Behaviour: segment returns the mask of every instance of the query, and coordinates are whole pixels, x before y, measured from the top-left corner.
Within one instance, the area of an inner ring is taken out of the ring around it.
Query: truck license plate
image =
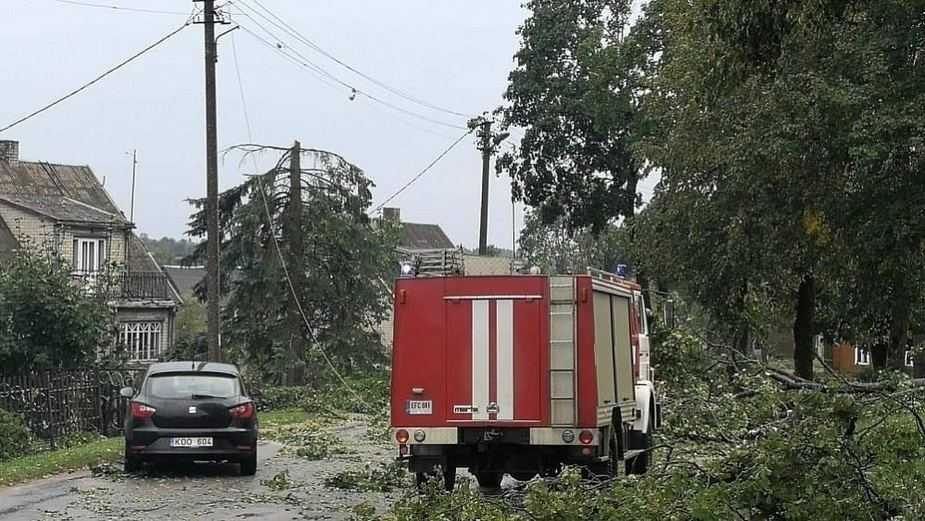
[[[192,448],[213,447],[213,437],[200,437],[196,438],[192,437],[185,437],[183,438],[170,438],[170,446],[174,448]]]
[[[406,412],[410,415],[432,415],[432,400],[410,400],[406,402]]]

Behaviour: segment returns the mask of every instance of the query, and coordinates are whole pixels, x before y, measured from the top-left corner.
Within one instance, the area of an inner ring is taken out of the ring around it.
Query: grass
[[[96,440],[88,443],[70,448],[43,452],[11,459],[0,463],[0,486],[7,486],[67,471],[76,470],[100,463],[114,462],[120,460],[123,454],[123,438],[117,437]]]
[[[293,407],[261,412],[258,413],[258,418],[261,428],[268,428],[272,429],[281,426],[302,423],[312,418],[312,416],[301,408]]]

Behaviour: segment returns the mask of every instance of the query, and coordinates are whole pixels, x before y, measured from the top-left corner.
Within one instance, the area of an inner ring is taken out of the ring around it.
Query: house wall
[[[160,322],[162,325],[162,333],[160,337],[159,348],[162,355],[173,347],[176,333],[176,309],[168,307],[150,308],[140,307],[118,307],[117,303],[116,312],[116,320],[118,329],[117,338],[121,334],[122,328],[122,324],[129,322]]]
[[[57,225],[50,220],[5,204],[0,204],[0,216],[7,224],[11,231],[22,244],[29,244],[59,254],[65,259],[72,260],[73,250],[73,241],[75,237],[97,237],[107,239],[108,259],[122,266],[126,265],[126,232],[122,230],[113,230],[107,227],[75,226],[67,226]]]

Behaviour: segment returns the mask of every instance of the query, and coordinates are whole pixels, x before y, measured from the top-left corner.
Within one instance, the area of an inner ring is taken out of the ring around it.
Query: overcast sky
[[[241,28],[219,40],[218,84],[219,149],[249,141],[232,50],[236,49],[254,142],[288,147],[297,138],[304,146],[336,151],[361,168],[375,182],[374,205],[406,183],[465,131],[436,123],[464,126],[466,119],[412,103],[355,74],[295,40],[251,11],[263,5],[321,48],[356,69],[423,102],[462,113],[476,114],[499,105],[518,42],[515,31],[527,15],[517,0],[353,0],[237,0],[225,8],[232,13],[250,13],[254,19],[231,15],[241,26],[298,53],[340,79],[380,99],[433,121],[397,112],[360,95],[351,101],[350,90],[291,62]],[[151,52],[64,103],[0,135],[0,139],[19,140],[22,159],[90,165],[123,210],[128,215],[131,183],[131,150],[138,149],[135,220],[140,231],[156,237],[182,235],[191,209],[184,199],[205,195],[202,25],[191,25]],[[57,0],[3,0],[0,10],[0,49],[4,49],[0,90],[0,127],[63,95],[183,24],[185,15],[149,13],[80,6]],[[472,137],[468,137],[419,181],[388,205],[401,207],[403,221],[439,223],[456,244],[477,245],[481,160]],[[510,248],[512,223],[509,180],[492,176],[489,241]],[[190,13],[194,4],[188,0],[85,0],[90,3]],[[219,157],[220,187],[229,188],[254,170],[252,163],[241,164],[239,155]],[[522,208],[517,208],[515,226],[522,225]],[[277,35],[275,39],[262,31],[257,22]]]

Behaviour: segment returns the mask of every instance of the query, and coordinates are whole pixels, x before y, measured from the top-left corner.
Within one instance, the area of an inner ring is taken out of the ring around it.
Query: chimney
[[[19,145],[18,141],[8,140],[0,140],[0,161],[4,161],[15,165],[19,159]]]
[[[384,207],[382,215],[384,221],[395,223],[400,223],[400,209],[396,208]]]

